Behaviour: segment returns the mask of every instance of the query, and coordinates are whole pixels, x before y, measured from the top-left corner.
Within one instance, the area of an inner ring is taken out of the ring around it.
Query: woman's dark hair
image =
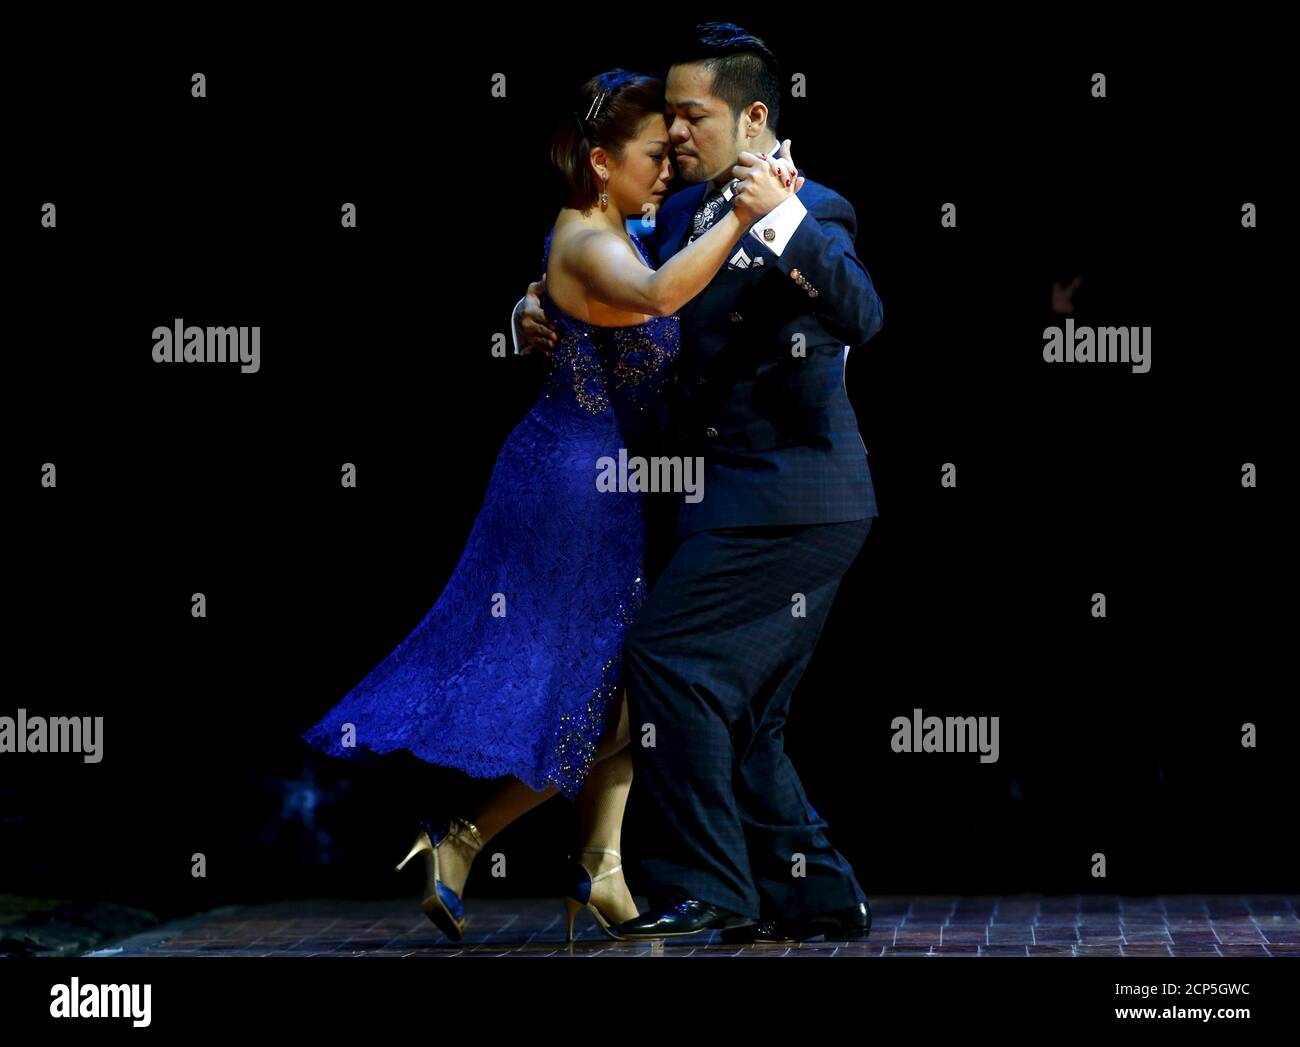
[[[583,204],[593,203],[601,190],[601,184],[590,163],[591,150],[598,146],[620,158],[625,144],[636,137],[638,129],[647,117],[664,112],[664,82],[660,79],[619,69],[614,69],[591,78],[582,87],[580,97],[572,112],[565,115],[553,137],[551,151],[552,161],[564,176],[576,200]]]
[[[732,23],[710,22],[696,26],[694,35],[680,40],[672,53],[672,65],[701,63],[715,74],[711,93],[725,101],[734,120],[755,101],[761,101],[768,109],[767,127],[775,134],[779,117],[782,86],[782,75],[775,55],[763,40]]]

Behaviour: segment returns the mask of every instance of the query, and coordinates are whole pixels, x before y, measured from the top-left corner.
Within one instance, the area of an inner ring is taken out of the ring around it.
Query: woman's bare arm
[[[575,232],[561,262],[566,271],[582,282],[593,298],[615,308],[634,313],[668,317],[703,290],[728,258],[731,248],[748,227],[793,193],[793,189],[763,158],[744,152],[732,172],[742,180],[734,199],[733,207],[700,237],[672,257],[656,271],[645,267],[628,243],[612,232],[591,229]]]
[[[729,212],[689,247],[679,252],[658,270],[650,270],[638,259],[629,245],[612,232],[585,230],[575,233],[561,264],[586,287],[591,297],[612,307],[631,313],[669,316],[704,289],[726,260],[732,245],[745,230],[735,212]]]

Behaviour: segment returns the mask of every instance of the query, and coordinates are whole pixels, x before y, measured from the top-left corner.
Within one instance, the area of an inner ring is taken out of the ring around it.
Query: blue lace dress
[[[678,317],[656,317],[628,328],[599,327],[571,317],[544,294],[543,306],[557,333],[548,379],[534,406],[510,434],[498,455],[482,505],[458,564],[435,605],[398,646],[301,738],[317,750],[340,757],[405,749],[423,760],[483,778],[514,775],[537,791],[553,785],[572,800],[585,779],[621,680],[621,641],[645,595],[646,528],[640,495],[599,491],[596,482],[598,459],[634,448],[659,425],[659,400],[681,342]],[[352,724],[352,745],[343,744],[345,724]],[[633,239],[648,267],[645,247]]]

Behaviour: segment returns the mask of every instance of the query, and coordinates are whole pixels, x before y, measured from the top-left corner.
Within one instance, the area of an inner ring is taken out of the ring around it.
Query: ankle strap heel
[[[427,853],[426,865],[429,889],[421,904],[423,912],[450,940],[459,941],[463,937],[466,921],[463,903],[459,895],[442,881],[438,852],[439,845],[447,839],[459,840],[477,853],[483,846],[482,835],[475,824],[463,818],[443,817],[436,820],[420,820],[417,838],[409,853],[396,868],[400,871],[416,854]]]
[[[578,911],[584,907],[590,911],[603,932],[609,937],[617,940],[617,935],[613,933],[611,923],[591,900],[592,887],[596,883],[622,870],[621,855],[617,851],[606,848],[583,848],[577,854],[595,853],[611,855],[621,860],[617,865],[593,876],[576,855],[570,855],[570,885],[564,898],[567,928],[567,942],[574,941],[574,921]]]

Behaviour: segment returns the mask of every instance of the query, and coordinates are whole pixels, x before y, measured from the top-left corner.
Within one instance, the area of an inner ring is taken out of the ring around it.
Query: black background
[[[615,66],[662,73],[666,35],[688,20],[618,21],[596,9],[463,25],[401,26],[353,41],[343,26],[279,46],[219,46],[207,37],[137,55],[52,48],[8,79],[12,108],[9,302],[16,327],[6,371],[10,687],[0,715],[105,716],[105,761],[21,754],[0,757],[0,891],[93,894],[179,912],[239,898],[402,892],[391,866],[406,852],[412,818],[472,795],[456,777],[400,757],[360,766],[310,754],[297,737],[405,636],[437,598],[461,553],[498,449],[538,392],[544,362],[489,352],[537,265],[562,195],[546,154],[551,127],[587,76]],[[1281,497],[1291,481],[1281,442],[1294,338],[1283,331],[1282,68],[1226,39],[1145,49],[1086,43],[1072,28],[1028,27],[1030,43],[988,24],[980,36],[785,13],[744,19],[808,85],[806,99],[786,99],[779,129],[801,167],[856,206],[859,252],[884,302],[884,330],[851,355],[846,380],[868,450],[881,514],[839,597],[793,708],[786,743],[811,797],[869,893],[1273,891],[1297,885],[1286,827],[1296,723],[1283,638],[1292,587]],[[1075,323],[1152,327],[1152,371],[1042,362],[1051,281],[1084,273]],[[505,882],[476,868],[469,893],[548,893],[573,842],[574,808],[557,798],[493,841],[511,860]],[[174,322],[261,326],[261,372],[154,364],[151,329]],[[917,706],[928,715],[999,715],[1001,759],[892,753],[890,721]],[[637,857],[637,790],[634,783],[623,853]],[[358,464],[360,488],[339,488],[341,463]],[[1259,489],[1240,487],[1242,462],[1258,465]],[[58,204],[58,229],[39,227],[43,202]],[[357,204],[359,228],[340,228],[342,202]],[[43,462],[58,465],[58,489],[39,487]],[[1259,206],[1259,229],[1240,226],[1244,201]],[[191,593],[207,594],[208,618],[190,617]],[[1258,749],[1240,747],[1244,721],[1258,725]],[[208,98],[190,97],[192,72],[207,74]],[[1107,74],[1108,98],[1090,98],[1092,73]],[[192,853],[207,855],[207,880],[190,878]],[[938,486],[944,462],[957,464],[958,488]],[[1091,617],[1091,593],[1107,594],[1108,618]],[[958,205],[957,229],[938,224],[946,201]],[[1095,851],[1109,860],[1106,880],[1089,875]],[[496,72],[507,75],[507,98],[489,95]]]

